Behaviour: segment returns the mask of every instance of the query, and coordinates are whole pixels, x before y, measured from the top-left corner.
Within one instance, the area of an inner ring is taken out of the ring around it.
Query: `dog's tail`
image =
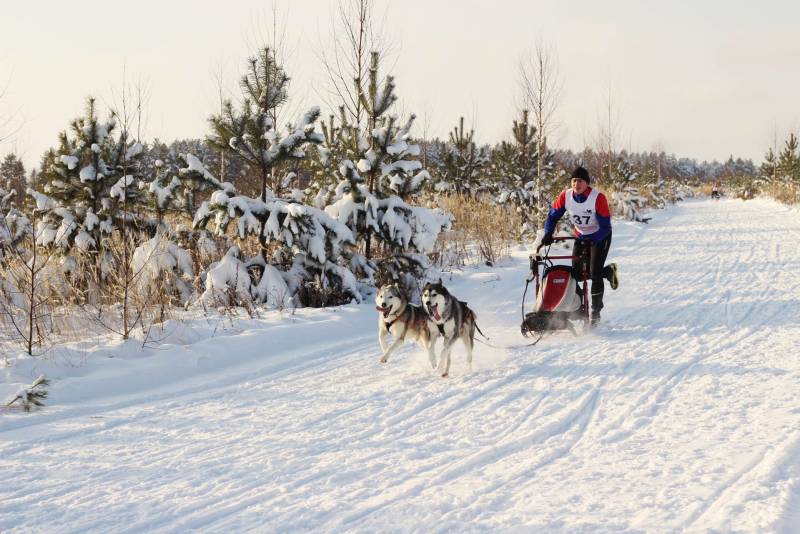
[[[477,316],[474,311],[470,308],[467,308],[469,314],[476,329],[480,334],[483,337],[487,340],[489,340],[489,337],[484,334],[480,329],[477,323]]]
[[[483,337],[487,340],[489,340],[489,337],[484,334],[480,329],[477,324],[477,322],[475,322],[475,327],[476,329],[481,335]]]

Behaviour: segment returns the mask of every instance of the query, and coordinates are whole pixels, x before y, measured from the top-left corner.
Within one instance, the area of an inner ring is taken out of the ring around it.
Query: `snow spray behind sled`
[[[530,258],[531,273],[526,284],[526,292],[529,283],[535,280],[536,300],[533,311],[524,315],[521,331],[526,337],[529,333],[540,334],[547,331],[567,329],[575,332],[572,321],[584,321],[584,326],[589,324],[588,285],[589,271],[589,248],[584,246],[580,263],[580,272],[576,273],[572,265],[555,265],[552,260],[575,260],[578,256],[570,255],[550,255],[549,245],[543,254],[538,253],[543,248],[541,244]],[[576,240],[576,237],[553,237],[554,241]],[[583,283],[578,286],[578,278]],[[524,294],[523,296],[523,314],[524,312]]]

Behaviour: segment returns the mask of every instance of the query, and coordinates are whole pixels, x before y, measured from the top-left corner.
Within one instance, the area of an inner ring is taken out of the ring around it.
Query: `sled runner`
[[[553,260],[574,260],[578,258],[573,255],[550,255],[549,245],[542,255],[540,254],[541,244],[530,258],[531,274],[527,280],[525,293],[531,281],[535,281],[536,300],[533,311],[525,314],[524,307],[525,294],[523,297],[523,320],[520,330],[525,337],[529,334],[542,334],[549,331],[568,329],[575,333],[573,322],[583,321],[585,326],[589,324],[589,294],[588,290],[589,268],[588,247],[584,248],[580,264],[581,273],[575,273],[572,265],[556,265]],[[576,237],[554,237],[554,241],[576,240]]]

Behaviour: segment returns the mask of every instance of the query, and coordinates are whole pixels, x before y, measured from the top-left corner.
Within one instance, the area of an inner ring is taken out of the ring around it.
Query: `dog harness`
[[[388,322],[384,320],[384,324],[388,332],[392,326],[404,315],[408,309],[408,307],[406,307],[403,311],[403,312],[397,315],[394,320]],[[404,330],[403,335],[405,335],[405,331]]]

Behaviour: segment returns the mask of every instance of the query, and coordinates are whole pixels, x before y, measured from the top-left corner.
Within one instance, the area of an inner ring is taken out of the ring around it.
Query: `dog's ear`
[[[440,285],[442,285],[442,280],[441,276],[438,280],[437,284]]]

